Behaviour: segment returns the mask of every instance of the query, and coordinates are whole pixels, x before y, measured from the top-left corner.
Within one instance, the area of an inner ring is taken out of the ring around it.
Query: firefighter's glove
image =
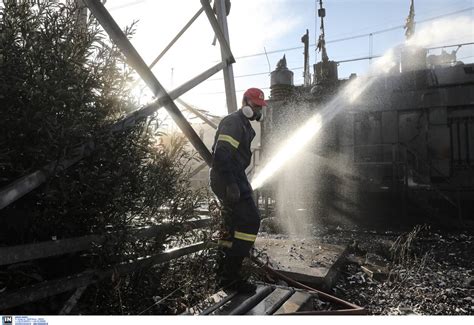
[[[232,183],[226,187],[226,201],[229,203],[234,204],[238,202],[240,198],[240,191],[238,186],[236,183]]]

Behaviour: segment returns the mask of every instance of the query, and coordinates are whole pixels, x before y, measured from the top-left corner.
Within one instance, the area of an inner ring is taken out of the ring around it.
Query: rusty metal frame
[[[110,36],[117,44],[128,59],[130,63],[136,70],[158,98],[156,101],[130,114],[112,126],[109,132],[118,132],[134,126],[139,121],[156,112],[163,105],[199,153],[208,166],[211,162],[211,154],[179,110],[173,101],[183,94],[207,79],[219,71],[227,67],[235,61],[229,46],[209,3],[205,0],[201,1],[202,7],[179,33],[155,61],[157,62],[204,10],[205,11],[222,47],[223,61],[217,64],[175,89],[167,93],[123,33],[100,1],[96,0],[84,0],[84,2],[94,14],[101,18],[96,17]],[[4,208],[38,187],[42,184],[52,175],[72,166],[95,150],[95,142],[91,140],[86,143],[73,148],[73,154],[65,159],[57,160],[30,174],[24,176],[4,187],[0,191],[0,210]]]
[[[209,3],[209,0],[201,0],[201,4],[215,33],[218,40],[221,46],[221,49],[223,53],[223,61],[225,61],[229,64],[235,63],[235,60],[231,51],[230,46],[224,33],[214,13],[214,12]]]
[[[206,164],[211,165],[211,155],[209,151],[180,111],[174,102],[179,96],[228,66],[235,62],[228,43],[217,22],[216,17],[208,15],[209,20],[221,44],[223,60],[219,63],[200,74],[169,93],[162,86],[100,1],[96,0],[83,0],[92,13],[119,48],[127,59],[129,64],[133,67],[158,99],[154,102],[130,114],[104,132],[117,132],[128,129],[157,111],[163,105],[185,135],[202,157]],[[0,310],[13,307],[79,288],[71,298],[72,305],[76,295],[80,296],[88,285],[98,282],[115,274],[124,274],[132,272],[140,268],[166,262],[187,255],[200,251],[209,245],[204,242],[199,242],[188,246],[175,249],[159,254],[140,258],[128,263],[120,263],[107,270],[90,270],[63,278],[44,282],[9,293],[5,293],[0,296]],[[104,243],[110,233],[101,235],[92,235],[75,238],[1,248],[0,253],[0,265],[4,265],[82,251],[91,249],[93,245]],[[95,148],[95,141],[91,140],[72,149],[72,155],[64,159],[53,161],[41,169],[23,177],[8,185],[0,190],[0,210],[44,183],[52,174],[70,167],[91,153]],[[134,235],[138,238],[149,238],[174,226],[170,224],[137,229]],[[204,0],[202,8],[192,19],[172,42],[173,44],[181,35],[203,11],[209,12],[210,4]],[[194,229],[201,228],[209,224],[209,218],[189,222],[188,227]],[[166,48],[162,55],[170,48]]]
[[[13,292],[0,295],[0,310],[11,308],[27,303],[35,301],[89,285],[110,277],[114,274],[121,275],[133,272],[141,268],[167,262],[174,259],[200,251],[207,247],[207,243],[203,242],[199,242],[185,247],[172,250],[159,254],[136,260],[129,263],[122,263],[114,266],[106,270],[91,270],[65,277],[60,279],[43,282],[38,284],[23,288]]]
[[[191,19],[180,31],[173,39],[162,51],[152,62],[149,66],[150,69],[154,67],[158,62],[185,32],[194,22],[201,14],[204,10],[203,6],[197,12]]]
[[[176,100],[179,104],[183,105],[186,109],[198,117],[204,122],[210,126],[214,129],[218,129],[218,125],[212,121],[205,115],[195,108],[186,102],[179,98],[176,99]]]
[[[224,37],[225,43],[222,39],[222,35],[219,39],[221,51],[222,60],[229,55],[226,51],[230,51],[228,26],[226,16],[230,9],[231,8],[226,8],[226,0],[215,0],[215,5],[217,20],[222,31]],[[228,113],[231,113],[237,111],[237,104],[235,88],[234,76],[232,64],[223,69],[223,70],[226,98],[227,103]],[[209,13],[210,5],[205,0],[201,0],[203,7],[207,8],[205,13]],[[213,18],[209,14],[208,17]],[[230,0],[229,3],[230,6]]]
[[[167,111],[174,121],[185,135],[193,146],[205,161],[210,165],[212,159],[211,154],[184,116],[170,97],[168,93],[155,76],[113,18],[101,2],[97,0],[83,0],[91,12],[99,22],[111,39],[119,48],[127,59],[129,65],[134,68],[156,97],[163,97],[166,102],[164,106]]]
[[[83,251],[92,249],[94,246],[104,244],[110,236],[116,236],[121,234],[118,232],[98,235],[90,235],[78,237],[27,244],[15,246],[0,247],[0,266],[5,265],[45,258]],[[145,239],[154,237],[161,233],[167,232],[173,229],[174,225],[170,223],[154,226],[135,229],[132,235],[137,239]],[[187,222],[182,225],[185,229],[199,229],[208,226],[211,222],[211,218],[204,218]]]

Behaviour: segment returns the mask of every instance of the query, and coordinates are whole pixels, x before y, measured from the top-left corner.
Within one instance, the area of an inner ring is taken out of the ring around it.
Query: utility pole
[[[328,82],[330,83],[337,82],[338,79],[337,62],[333,61],[330,61],[327,52],[325,41],[325,32],[324,19],[326,15],[325,7],[323,9],[323,1],[319,0],[320,7],[318,10],[318,15],[321,19],[320,32],[316,49],[321,52],[321,61],[314,65],[314,83],[319,84]]]
[[[314,28],[315,28],[314,32],[315,38],[315,44],[318,44],[317,27],[318,20],[317,17],[318,10],[317,9],[318,4],[318,0],[315,0],[315,23]],[[315,52],[315,60],[314,64],[317,64],[318,62],[318,49],[316,45]]]
[[[237,111],[237,101],[236,96],[233,69],[232,65],[228,64],[227,66],[223,68],[224,80],[226,97],[228,113],[231,113]],[[230,0],[215,0],[215,9],[218,21],[225,38],[228,44],[230,45],[229,38],[229,34],[227,22],[227,16],[230,11]],[[222,44],[220,44],[221,48],[221,54],[223,59],[227,57]]]
[[[320,31],[320,35],[318,40],[317,47],[321,52],[322,60],[322,62],[328,62],[329,60],[326,49],[325,42],[324,18],[325,16],[325,8],[323,8],[323,4],[322,0],[319,0],[320,8],[318,11],[318,15],[321,19]]]
[[[409,14],[406,20],[405,27],[404,25],[405,31],[405,35],[407,40],[412,37],[412,36],[415,32],[415,18],[414,20],[415,15],[414,0],[411,0]]]
[[[309,31],[310,30],[306,29],[306,33],[302,36],[301,40],[304,44],[304,70],[303,74],[304,80],[304,86],[310,86],[311,84],[311,75],[309,69]]]

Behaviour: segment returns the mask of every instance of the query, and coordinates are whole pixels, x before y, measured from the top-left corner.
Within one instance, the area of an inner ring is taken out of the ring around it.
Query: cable
[[[372,59],[381,57],[383,55],[373,55],[371,56],[361,57],[349,59],[339,60],[335,62],[339,63],[344,63],[365,60]],[[444,48],[453,47],[461,45],[470,45],[474,44],[474,42],[469,42],[471,43],[466,43],[451,45],[440,46],[429,48],[427,48],[428,50]],[[240,78],[252,76],[263,75],[268,74],[268,72],[260,72],[262,73],[257,73],[244,75],[240,75],[233,78]],[[224,92],[211,92],[209,93],[200,93],[200,95],[204,95],[219,94],[226,93]],[[471,56],[465,56],[457,59],[460,60],[469,58],[474,57],[474,55],[469,55]],[[215,79],[210,79],[206,81],[212,81],[223,80],[223,78],[217,78]],[[299,70],[304,68],[302,67],[298,67],[296,68],[292,68],[289,70]],[[235,92],[243,92],[246,90],[239,90]],[[270,87],[265,87],[267,88],[259,88],[262,89],[270,89]]]
[[[394,18],[383,21],[385,23],[379,23],[375,25],[364,27],[359,29],[346,32],[339,33],[333,36],[336,38],[344,37],[366,32],[370,32],[372,30],[377,30],[385,28],[387,26],[391,26],[395,24],[399,24],[401,20],[398,18]],[[420,13],[422,14],[416,13],[418,19],[425,19],[421,17],[430,17],[435,15],[444,14],[446,11],[445,4],[440,5],[442,6],[435,7],[430,6],[430,8]],[[466,4],[466,0],[450,1],[449,5],[453,8],[458,8]]]
[[[265,74],[269,75],[269,73],[267,72],[259,72],[261,73],[257,73],[242,75],[234,76],[234,78],[240,78],[254,76],[261,75],[265,75]],[[206,80],[208,81],[218,81],[225,80],[222,78],[215,78],[211,79]],[[294,70],[300,70],[304,68],[305,67],[298,67],[294,68],[290,68],[289,70],[293,71]]]
[[[344,63],[365,60],[372,59],[381,57],[383,55],[377,54],[379,55],[374,55],[362,57],[353,58],[349,59],[337,60],[334,62],[340,63]],[[467,43],[463,43],[450,45],[446,45],[426,48],[428,50],[440,49],[445,48],[460,46],[473,45],[474,43],[474,42],[471,42]],[[236,76],[233,78],[240,78],[261,75],[265,75],[269,73],[267,72],[259,72],[261,73],[256,73]],[[206,80],[207,81],[220,81],[224,79],[222,78],[215,78]],[[302,67],[298,67],[294,68],[290,68],[288,69],[292,71],[295,70],[300,70],[304,68]],[[463,58],[467,58],[469,57],[465,57]]]
[[[326,44],[340,42],[360,38],[367,37],[371,35],[379,34],[384,33],[402,28],[406,25],[399,25],[392,27],[375,31],[374,32],[355,35],[326,41]],[[472,11],[474,8],[473,6],[467,8],[453,12],[421,20],[415,22],[418,24],[423,23],[458,14],[464,12],[468,11]],[[297,46],[299,47],[294,47],[282,49],[279,49],[271,51],[267,51],[266,54],[272,54],[296,50],[300,50],[304,48],[303,46]],[[234,59],[245,59],[265,55],[265,52],[261,52],[259,53],[250,54],[237,57]],[[317,44],[310,44],[310,47],[315,47]]]
[[[226,93],[222,91],[220,92],[214,92],[202,93],[197,94],[199,95],[211,95],[218,94],[222,94]],[[270,87],[257,87],[260,89],[265,90],[270,89]],[[241,90],[236,90],[236,93],[243,92],[244,92],[248,89],[245,89]]]
[[[131,2],[131,3],[119,5],[112,7],[111,7],[107,10],[112,11],[126,8],[128,7],[137,5],[143,2],[145,2],[145,0],[138,0]]]

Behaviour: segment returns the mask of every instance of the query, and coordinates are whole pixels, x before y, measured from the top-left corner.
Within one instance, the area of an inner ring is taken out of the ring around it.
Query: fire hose
[[[344,300],[301,283],[275,270],[259,259],[254,256],[250,256],[251,260],[266,272],[271,275],[280,279],[297,288],[308,290],[311,293],[315,293],[321,298],[327,301],[340,305],[344,309],[335,310],[313,311],[305,311],[283,314],[281,315],[363,315],[367,314],[365,308],[346,301]]]

